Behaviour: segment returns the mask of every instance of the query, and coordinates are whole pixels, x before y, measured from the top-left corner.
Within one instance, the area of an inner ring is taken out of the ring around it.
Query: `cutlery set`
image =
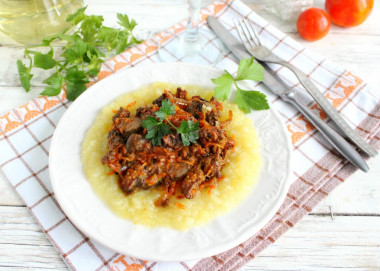
[[[207,20],[208,24],[225,45],[239,61],[242,59],[252,57],[264,67],[264,78],[263,83],[275,94],[279,96],[285,101],[291,104],[311,122],[315,127],[338,152],[355,166],[366,172],[370,169],[362,157],[351,144],[346,141],[345,137],[349,140],[364,153],[370,156],[377,156],[377,151],[372,147],[354,130],[353,130],[324,96],[306,74],[291,64],[280,58],[263,45],[257,33],[252,26],[246,19],[235,21],[236,28],[241,41],[238,41],[214,16],[209,16]],[[315,114],[297,98],[294,90],[290,88],[270,69],[266,63],[274,63],[286,67],[294,73],[302,85],[320,107],[337,127],[337,131],[332,128]]]

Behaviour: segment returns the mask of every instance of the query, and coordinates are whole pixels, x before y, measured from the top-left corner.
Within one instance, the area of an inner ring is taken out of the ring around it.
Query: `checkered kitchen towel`
[[[212,257],[190,261],[169,263],[145,261],[118,254],[92,241],[72,225],[55,200],[49,179],[48,170],[49,145],[55,128],[60,118],[70,104],[63,93],[53,98],[39,97],[0,117],[0,165],[4,173],[26,204],[51,241],[72,270],[224,270],[237,269],[253,258],[310,211],[338,185],[354,172],[355,168],[331,151],[330,147],[322,137],[306,119],[291,107],[272,94],[263,85],[258,84],[258,88],[267,93],[269,100],[283,118],[293,143],[296,166],[292,176],[294,181],[281,208],[266,226],[244,243],[228,251]],[[272,26],[239,1],[216,2],[202,11],[203,28],[207,27],[203,22],[209,14],[216,16],[232,34],[237,35],[232,19],[244,17],[248,18],[258,30],[264,43],[275,53],[307,73],[337,109],[361,135],[376,148],[380,148],[380,112],[379,99],[372,94],[363,80],[353,73],[331,63],[322,56],[308,50]],[[178,36],[185,28],[185,21],[141,44],[109,60],[103,67],[97,78],[99,80],[121,69],[158,62],[157,47],[158,42],[168,51],[178,45]],[[292,87],[301,93],[305,93],[295,78],[284,69],[272,66],[279,75]],[[216,67],[236,73],[237,61],[229,52]],[[327,121],[325,114],[305,94],[305,101],[314,112]],[[204,63],[208,65],[208,54],[204,54]],[[210,43],[214,43],[215,39],[210,37]],[[177,34],[176,38],[171,38],[173,33]]]

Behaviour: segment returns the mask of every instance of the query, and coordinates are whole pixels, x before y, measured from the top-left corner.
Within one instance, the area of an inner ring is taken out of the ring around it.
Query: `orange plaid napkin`
[[[183,262],[150,262],[132,258],[107,249],[91,240],[76,228],[62,211],[55,198],[51,186],[48,173],[49,144],[58,121],[69,105],[63,92],[57,97],[39,97],[16,109],[0,117],[0,167],[65,261],[72,270],[231,270],[238,269],[258,254],[315,207],[319,202],[357,169],[331,151],[331,147],[306,119],[291,107],[269,92],[261,83],[256,87],[266,93],[273,106],[283,118],[293,143],[295,165],[293,175],[294,181],[282,206],[268,224],[249,240],[230,250],[212,257]],[[203,24],[202,28],[207,27],[203,22],[208,15],[215,15],[233,35],[237,35],[232,19],[244,17],[249,19],[258,30],[264,43],[275,53],[307,73],[334,106],[361,135],[376,148],[380,148],[380,112],[379,99],[371,93],[363,80],[353,73],[331,63],[323,57],[304,48],[299,44],[272,26],[239,1],[216,2],[201,11]],[[111,59],[104,64],[97,81],[121,69],[158,62],[157,47],[159,43],[169,52],[172,47],[178,45],[178,35],[186,29],[184,21],[139,45]],[[304,97],[304,101],[323,119],[328,122],[324,113],[305,93],[294,76],[280,67],[271,65],[275,72]],[[228,51],[216,67],[236,73],[237,61]],[[204,57],[204,64],[209,64],[207,53]],[[215,39],[209,37],[209,42],[214,43]],[[173,38],[172,33],[179,34]]]

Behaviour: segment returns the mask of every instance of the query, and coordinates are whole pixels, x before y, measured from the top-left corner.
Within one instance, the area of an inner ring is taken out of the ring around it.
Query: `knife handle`
[[[294,92],[290,92],[283,96],[284,100],[290,103],[298,109],[316,128],[337,151],[344,157],[354,165],[359,168],[365,172],[368,172],[369,168],[364,159],[360,155],[348,142],[326,123],[318,117],[307,107],[297,100],[295,96]]]

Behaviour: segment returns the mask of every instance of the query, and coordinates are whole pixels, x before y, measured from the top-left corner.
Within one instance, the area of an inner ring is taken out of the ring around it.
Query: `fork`
[[[239,23],[234,22],[239,36],[242,42],[246,48],[256,59],[260,61],[278,64],[287,68],[294,73],[302,85],[314,99],[317,103],[325,112],[335,124],[339,132],[357,146],[368,155],[373,156],[377,155],[377,151],[364,140],[357,132],[352,129],[336,110],[321,93],[314,83],[310,79],[306,74],[291,64],[285,61],[276,55],[261,43],[259,36],[250,23],[247,23],[247,20],[241,20],[240,18]]]

